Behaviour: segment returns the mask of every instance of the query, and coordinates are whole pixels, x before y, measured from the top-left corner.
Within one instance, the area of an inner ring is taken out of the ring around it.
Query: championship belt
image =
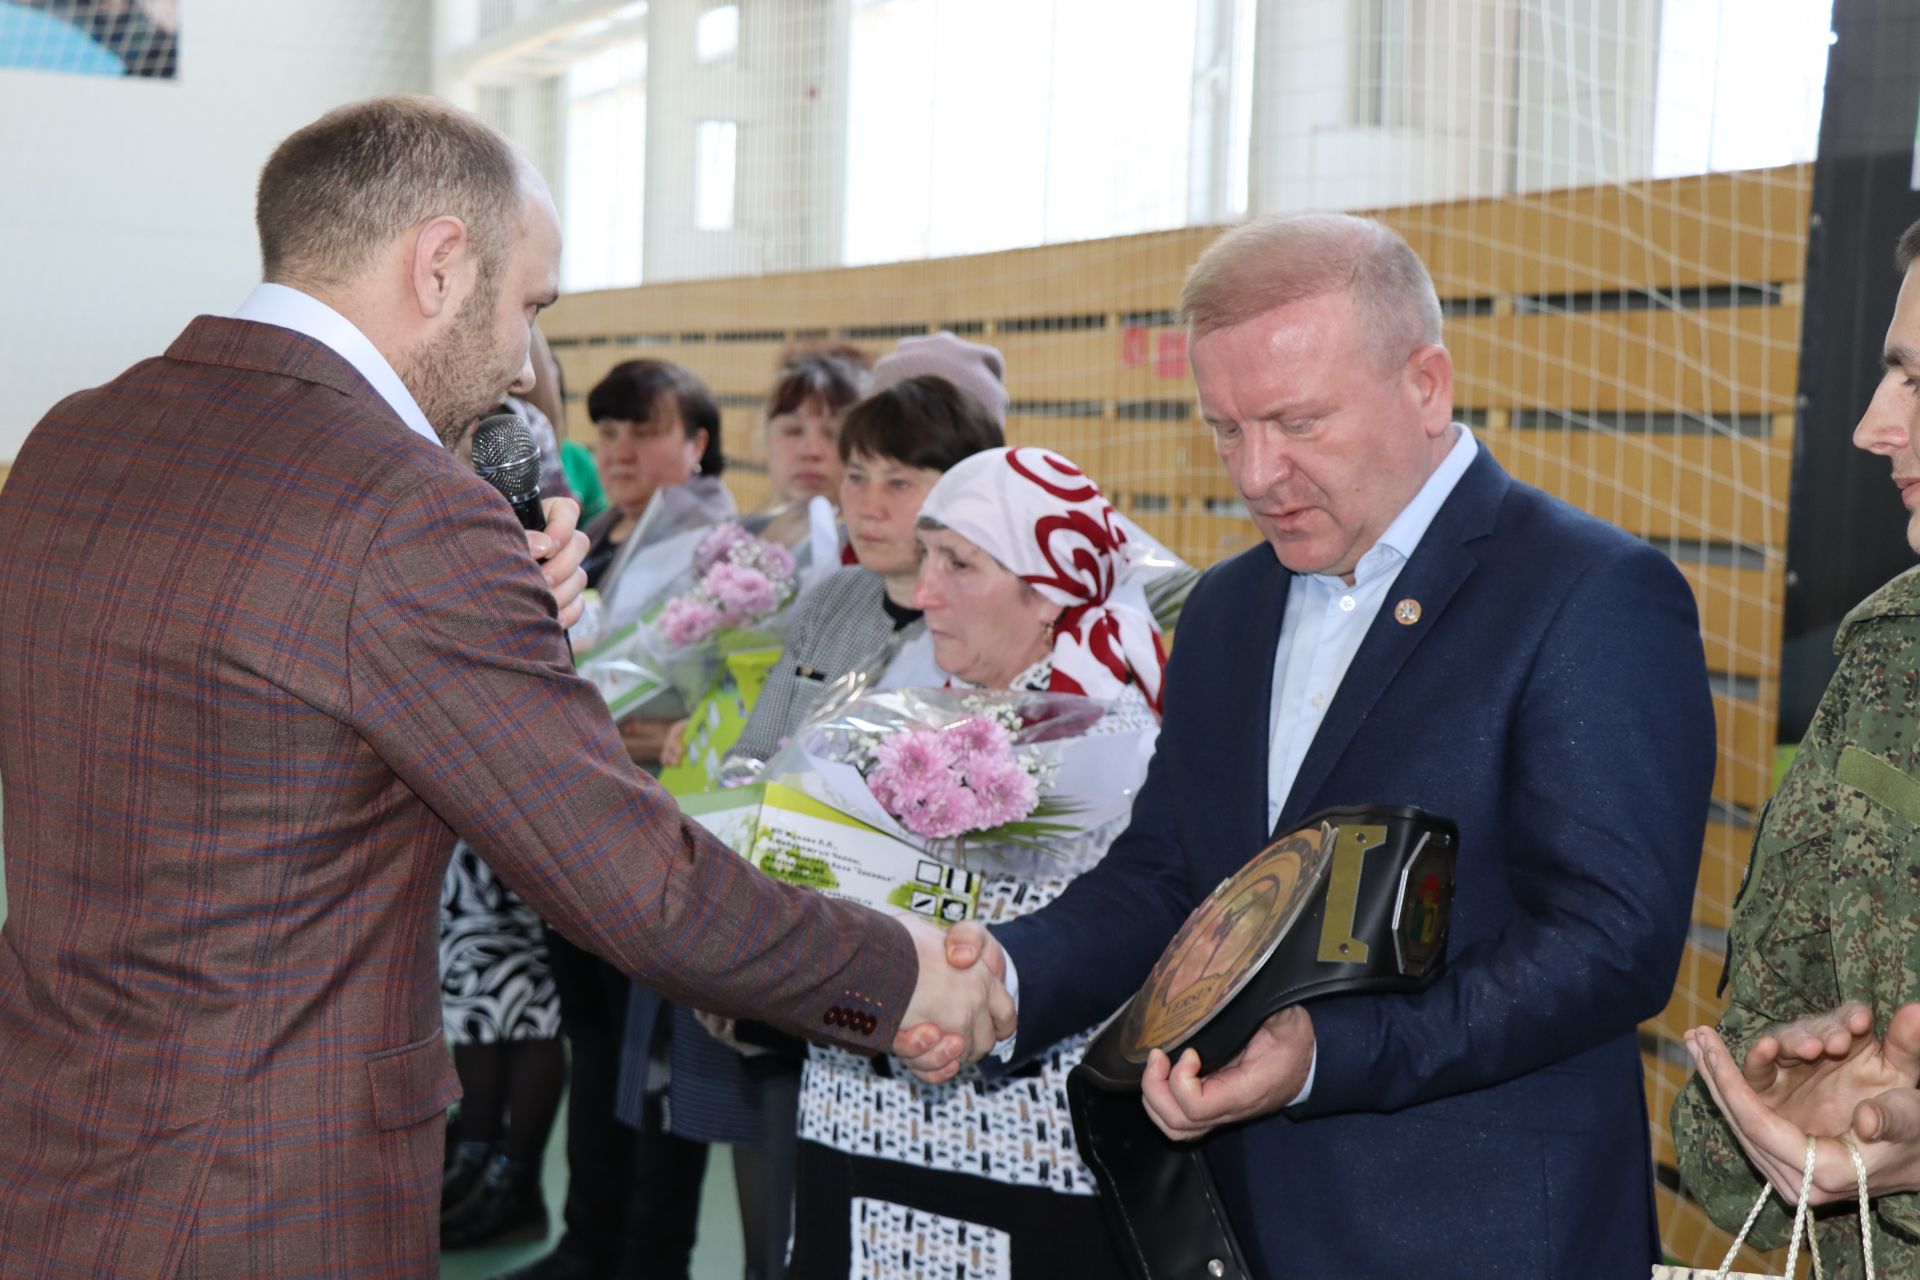
[[[1355,806],[1321,810],[1251,860],[1195,909],[1156,964],[1143,988],[1103,1030],[1068,1079],[1068,1097],[1081,1155],[1096,1177],[1113,1241],[1139,1280],[1244,1280],[1249,1272],[1198,1145],[1174,1144],[1153,1123],[1140,1101],[1141,1078],[1151,1049],[1160,1048],[1176,1061],[1191,1046],[1207,1069],[1228,1063],[1272,1014],[1289,1005],[1324,995],[1416,991],[1431,983],[1443,967],[1459,834],[1454,822],[1406,806]]]

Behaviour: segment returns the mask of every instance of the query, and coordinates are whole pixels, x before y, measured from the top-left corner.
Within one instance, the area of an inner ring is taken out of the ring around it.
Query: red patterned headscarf
[[[1117,515],[1095,484],[1068,459],[1043,447],[997,448],[970,456],[946,472],[927,495],[919,514],[967,538],[1064,610],[1055,628],[1051,690],[1113,700],[1128,684],[1137,685],[1156,714],[1160,712],[1165,656],[1158,629],[1139,589],[1120,586],[1133,549]]]

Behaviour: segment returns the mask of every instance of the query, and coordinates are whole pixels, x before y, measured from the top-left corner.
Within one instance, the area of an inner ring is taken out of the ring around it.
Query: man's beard
[[[462,307],[449,331],[417,350],[396,371],[446,448],[452,449],[476,419],[499,403],[506,390],[490,347],[490,324],[498,290],[484,281]]]

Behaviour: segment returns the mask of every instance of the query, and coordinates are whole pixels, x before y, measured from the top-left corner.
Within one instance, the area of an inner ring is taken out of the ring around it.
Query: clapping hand
[[[1015,1030],[1015,1007],[1004,983],[1006,968],[1004,953],[983,927],[971,922],[955,925],[948,933],[917,917],[903,916],[902,920],[914,941],[919,960],[919,979],[893,1050],[918,1077],[928,1083],[941,1083],[952,1078],[964,1064],[979,1060]]]
[[[1883,1040],[1872,1036],[1872,1010],[1853,1002],[1828,1013],[1786,1024],[1760,1037],[1739,1067],[1718,1032],[1705,1026],[1688,1031],[1684,1040],[1700,1076],[1753,1165],[1790,1203],[1798,1199],[1808,1134],[1818,1139],[1810,1204],[1821,1204],[1857,1194],[1856,1172],[1840,1137],[1852,1129],[1867,1169],[1870,1194],[1882,1195],[1920,1189],[1920,1050],[1920,1004],[1907,1004],[1895,1012]]]

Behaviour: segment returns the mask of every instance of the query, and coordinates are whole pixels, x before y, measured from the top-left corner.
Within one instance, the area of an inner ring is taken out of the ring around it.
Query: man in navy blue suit
[[[1329,997],[1277,1014],[1230,1063],[1153,1060],[1143,1087],[1151,1115],[1173,1138],[1200,1141],[1255,1273],[1267,1277],[1643,1277],[1658,1251],[1651,1162],[1636,1025],[1665,1006],[1684,942],[1715,764],[1714,721],[1692,593],[1672,562],[1645,544],[1511,478],[1452,413],[1452,365],[1430,276],[1401,237],[1365,218],[1310,214],[1255,222],[1223,235],[1193,267],[1182,300],[1203,416],[1265,543],[1213,568],[1190,596],[1168,673],[1162,739],[1127,835],[1049,908],[993,931],[956,930],[949,959],[1005,964],[1020,1007],[1014,1062],[1103,1019],[1132,994],[1192,907],[1272,838],[1327,805],[1411,804],[1455,819],[1462,834],[1447,972],[1421,995]],[[939,1075],[938,1052],[910,1065]]]

